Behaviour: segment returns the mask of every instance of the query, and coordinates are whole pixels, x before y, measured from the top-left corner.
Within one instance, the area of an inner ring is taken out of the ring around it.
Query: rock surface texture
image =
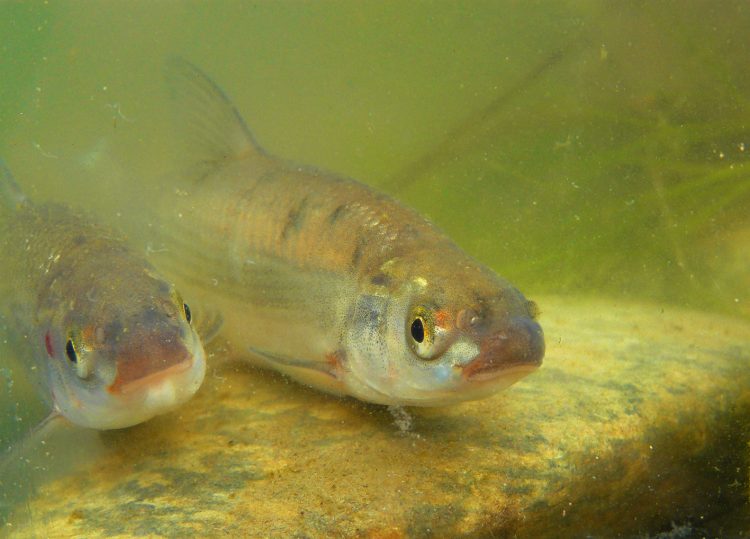
[[[215,342],[206,383],[197,396],[180,410],[129,430],[101,433],[102,450],[75,469],[41,485],[6,530],[19,536],[82,537],[147,535],[154,537],[223,536],[296,537],[479,537],[652,536],[681,527],[719,536],[718,523],[747,502],[748,483],[747,454],[750,390],[750,322],[659,306],[564,298],[539,298],[547,343],[545,363],[539,371],[496,397],[448,408],[395,410],[323,395],[233,359]],[[70,449],[50,442],[50,453]]]

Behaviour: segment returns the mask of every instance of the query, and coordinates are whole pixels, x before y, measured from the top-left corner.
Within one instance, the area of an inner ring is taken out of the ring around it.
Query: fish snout
[[[159,383],[169,377],[188,370],[193,365],[193,355],[177,332],[168,335],[149,333],[138,338],[133,334],[121,348],[117,354],[115,379],[108,389],[110,393],[119,394],[129,394]]]
[[[481,380],[494,378],[510,371],[529,372],[541,366],[545,350],[543,331],[540,325],[535,321],[526,317],[515,317],[510,319],[506,325],[499,330],[486,337],[480,344],[480,354],[463,368],[463,376],[469,380]]]

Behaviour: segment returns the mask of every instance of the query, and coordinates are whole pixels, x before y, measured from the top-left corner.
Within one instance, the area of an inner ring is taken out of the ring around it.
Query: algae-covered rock
[[[388,537],[508,536],[533,537],[645,535],[679,529],[711,530],[711,523],[748,500],[747,435],[750,401],[750,323],[659,306],[549,298],[540,300],[549,351],[542,369],[502,394],[486,400],[437,409],[390,409],[320,394],[232,359],[219,342],[213,346],[213,365],[198,396],[179,411],[131,429],[100,434],[103,448],[74,470],[42,485],[6,528],[20,536],[131,536]]]

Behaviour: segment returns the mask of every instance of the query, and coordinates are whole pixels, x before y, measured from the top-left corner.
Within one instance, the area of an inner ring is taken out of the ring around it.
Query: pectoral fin
[[[201,305],[195,306],[191,306],[194,318],[194,327],[204,345],[209,343],[219,332],[224,322],[223,316],[219,310],[207,308]]]
[[[2,159],[0,159],[0,206],[9,209],[13,209],[25,203],[26,198]]]
[[[259,356],[282,372],[284,372],[289,368],[298,368],[311,370],[325,374],[335,379],[339,378],[341,364],[339,352],[328,355],[326,362],[293,358],[270,353],[252,347],[248,349],[254,354]]]
[[[53,409],[48,416],[19,439],[5,448],[3,453],[0,457],[0,477],[4,476],[7,468],[17,463],[17,459],[21,458],[35,445],[47,439],[56,429],[71,425],[68,421],[57,409]]]

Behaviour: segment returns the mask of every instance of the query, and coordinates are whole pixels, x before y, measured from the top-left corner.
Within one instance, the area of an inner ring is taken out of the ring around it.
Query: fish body
[[[179,406],[194,394],[203,380],[205,369],[204,351],[199,337],[191,326],[189,309],[170,282],[161,277],[146,259],[132,252],[119,235],[62,206],[34,204],[24,196],[5,168],[0,171],[0,249],[3,255],[0,265],[1,306],[27,348],[23,364],[33,375],[54,412],[81,426],[99,429],[121,428],[133,425]]]
[[[225,336],[261,363],[317,388],[372,402],[393,405],[439,405],[483,397],[512,383],[540,366],[544,350],[543,333],[535,318],[537,308],[512,285],[463,252],[448,237],[414,211],[359,182],[273,157],[256,143],[239,114],[220,89],[198,69],[181,59],[171,62],[166,70],[187,135],[192,178],[163,198],[153,227],[165,248],[158,264],[200,299],[223,311]]]

